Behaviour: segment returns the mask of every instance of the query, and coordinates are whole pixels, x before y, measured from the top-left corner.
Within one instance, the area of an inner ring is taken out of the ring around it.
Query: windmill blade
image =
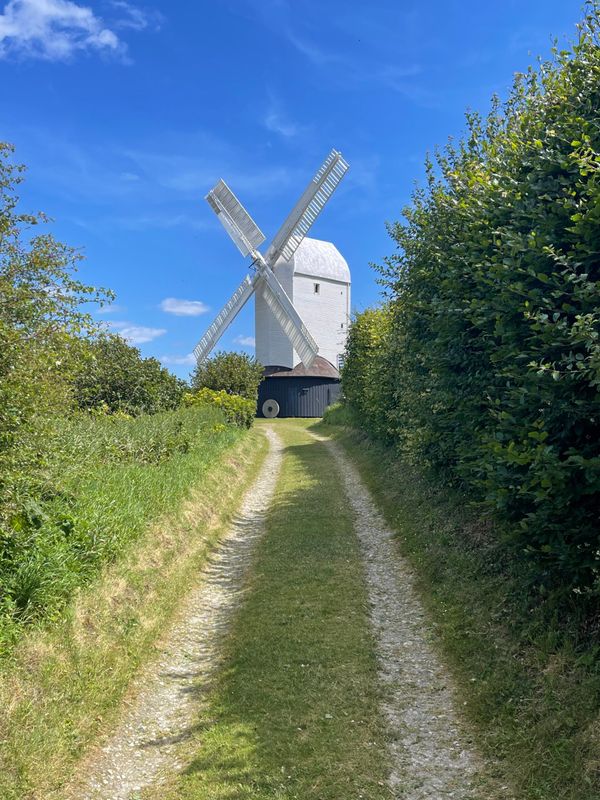
[[[198,364],[201,364],[209,355],[226,329],[231,323],[242,308],[255,291],[254,281],[248,276],[246,277],[209,327],[195,348],[193,352]]]
[[[266,260],[272,268],[281,256],[288,262],[304,237],[345,174],[349,167],[339,152],[333,149],[302,195],[294,208],[276,235],[266,254]]]
[[[309,368],[318,354],[318,347],[302,320],[285,291],[269,267],[259,272],[260,276],[257,288],[265,299],[280,326],[300,358],[305,367]]]
[[[223,180],[221,179],[211,191],[206,195],[206,199],[231,237],[243,256],[247,256],[265,240],[265,236],[239,201]]]

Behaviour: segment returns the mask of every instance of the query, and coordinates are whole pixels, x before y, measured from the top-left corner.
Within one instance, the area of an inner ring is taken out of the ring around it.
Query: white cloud
[[[193,353],[182,356],[168,356],[166,355],[159,358],[162,364],[169,365],[174,365],[195,366],[196,362],[196,359]]]
[[[106,305],[97,309],[95,313],[98,315],[103,315],[117,313],[121,313],[126,311],[125,307],[115,304],[109,304],[111,305]]]
[[[198,300],[187,300],[172,298],[166,298],[160,303],[160,307],[164,312],[173,314],[177,316],[198,316],[209,311],[209,306],[203,302]]]
[[[232,341],[236,344],[246,347],[250,347],[255,348],[255,337],[239,335]]]
[[[135,345],[150,342],[163,335],[167,332],[166,329],[143,326],[138,325],[128,322],[123,321],[115,322],[112,322],[112,328],[117,331],[120,335],[130,343]]]
[[[114,32],[105,26],[102,20],[88,7],[79,5],[71,0],[9,0],[0,16],[0,58],[14,54],[53,61],[67,60],[79,51],[94,50],[124,55],[125,46]]]

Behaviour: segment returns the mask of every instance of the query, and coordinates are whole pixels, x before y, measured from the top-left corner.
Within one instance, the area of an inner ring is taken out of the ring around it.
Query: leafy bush
[[[216,391],[224,391],[229,394],[236,395],[252,400],[256,403],[258,395],[258,387],[263,378],[263,367],[254,358],[244,354],[232,352],[219,352],[212,358],[197,367],[192,375],[191,382],[192,388],[196,391],[206,388]]]
[[[102,335],[86,343],[84,357],[74,380],[74,396],[79,408],[86,409],[104,407],[112,412],[119,411],[134,415],[176,409],[179,405],[186,384],[173,375],[154,358],[142,358],[140,351],[116,335]]]
[[[518,77],[509,100],[503,105],[496,101],[487,120],[468,115],[468,136],[457,145],[449,144],[427,168],[427,188],[416,193],[403,221],[389,228],[399,250],[379,268],[390,297],[389,329],[381,359],[385,379],[374,381],[363,372],[372,346],[366,316],[350,339],[344,374],[344,392],[372,432],[391,437],[404,452],[428,464],[442,475],[469,488],[503,523],[518,551],[531,557],[539,587],[562,586],[578,592],[599,591],[600,547],[598,521],[600,496],[600,314],[598,295],[600,239],[600,61],[598,5],[590,5],[577,41],[569,52],[555,52],[553,61]]]
[[[250,428],[253,424],[256,412],[256,401],[237,395],[228,393],[224,390],[217,391],[207,388],[203,388],[195,393],[186,393],[183,398],[183,404],[187,407],[196,407],[211,406],[220,410],[227,421],[239,427]]]

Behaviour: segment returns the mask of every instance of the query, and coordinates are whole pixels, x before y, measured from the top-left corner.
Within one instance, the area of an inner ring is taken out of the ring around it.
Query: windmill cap
[[[294,273],[312,276],[347,284],[351,284],[350,271],[347,263],[333,243],[306,237],[300,244],[293,257]]]

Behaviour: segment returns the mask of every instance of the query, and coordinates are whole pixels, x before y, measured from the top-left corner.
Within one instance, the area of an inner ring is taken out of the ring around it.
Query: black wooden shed
[[[291,369],[275,366],[265,367],[265,376],[259,387],[257,415],[261,417],[321,417],[327,407],[338,399],[341,389],[339,372],[330,362],[318,355],[310,369],[306,369],[302,363]]]

